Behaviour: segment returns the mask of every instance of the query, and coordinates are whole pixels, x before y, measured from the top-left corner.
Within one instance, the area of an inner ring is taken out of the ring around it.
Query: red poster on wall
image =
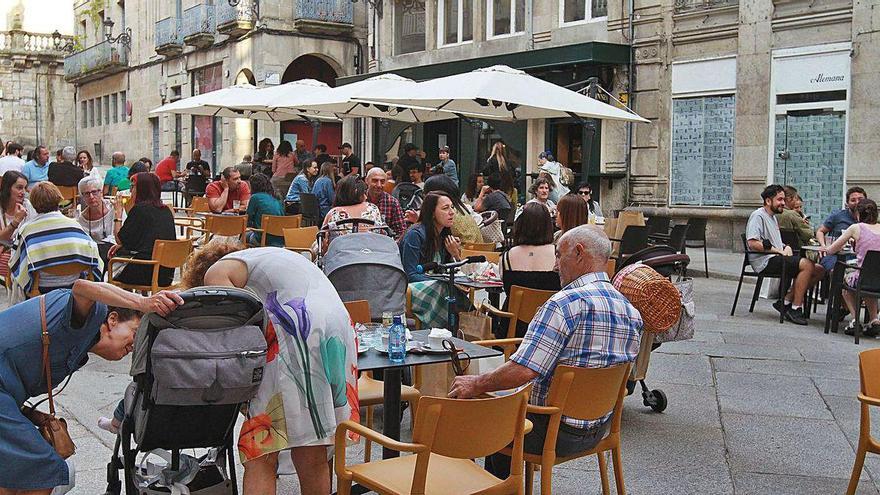
[[[193,120],[193,146],[201,151],[201,158],[209,163],[213,173],[217,174],[222,167],[218,165],[221,159],[220,155],[221,149],[221,140],[220,136],[221,122],[219,118],[207,116],[195,116]],[[222,64],[217,64],[199,69],[193,72],[193,90],[194,96],[223,88],[222,87]]]

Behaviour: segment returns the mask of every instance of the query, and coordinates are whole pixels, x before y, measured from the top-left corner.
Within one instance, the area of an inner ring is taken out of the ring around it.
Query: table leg
[[[490,302],[494,307],[498,308],[502,307],[500,305],[500,298],[501,292],[489,291],[488,294],[488,298]]]
[[[401,386],[402,368],[390,368],[384,370],[383,382],[384,386],[383,419],[383,434],[395,440],[400,440],[400,427],[401,415],[400,410],[401,400],[400,396]],[[383,459],[399,457],[399,452],[383,447]]]

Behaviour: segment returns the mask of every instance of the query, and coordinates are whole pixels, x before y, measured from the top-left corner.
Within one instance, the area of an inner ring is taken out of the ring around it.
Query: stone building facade
[[[244,154],[253,153],[258,140],[269,137],[277,147],[280,139],[305,138],[311,146],[311,127],[301,122],[257,122],[241,119],[163,115],[150,115],[150,111],[168,102],[236,84],[275,85],[307,77],[334,84],[337,77],[355,74],[364,31],[363,9],[347,0],[308,0],[293,2],[282,0],[243,0],[232,6],[228,0],[130,0],[124,3],[98,0],[75,0],[76,30],[86,48],[65,60],[66,79],[76,85],[76,145],[91,150],[104,165],[114,150],[124,151],[131,162],[143,156],[157,161],[174,149],[180,150],[184,164],[193,149],[198,147],[215,172],[239,162]],[[320,129],[319,140],[334,148],[347,134],[357,132],[354,125],[326,124]],[[112,38],[130,28],[130,45],[106,41],[104,19],[113,20]]]

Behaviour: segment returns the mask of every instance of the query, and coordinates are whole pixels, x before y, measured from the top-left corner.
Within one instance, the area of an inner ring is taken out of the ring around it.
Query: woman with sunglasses
[[[595,219],[603,219],[604,217],[600,204],[596,201],[592,199],[592,189],[591,185],[585,182],[578,184],[577,193],[587,204],[589,212],[589,216]]]
[[[111,247],[115,244],[117,235],[124,219],[125,213],[121,202],[114,203],[102,196],[103,182],[96,176],[87,176],[79,181],[78,188],[81,198],[82,210],[76,215],[76,220],[83,229],[98,245],[99,253],[106,267],[108,259],[108,253]]]

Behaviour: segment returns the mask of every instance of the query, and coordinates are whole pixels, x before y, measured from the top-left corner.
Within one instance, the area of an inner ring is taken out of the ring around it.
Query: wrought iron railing
[[[69,78],[74,77],[113,66],[124,66],[128,65],[127,52],[123,44],[112,44],[105,41],[73,54],[64,59],[64,64],[65,76]]]
[[[234,6],[230,5],[228,1],[224,0],[216,3],[215,9],[216,25],[219,26],[235,21],[256,22],[255,11],[253,7],[256,0],[241,0],[238,5]]]
[[[180,20],[174,17],[170,18],[162,19],[156,23],[155,44],[156,48],[172,45],[181,45],[183,44]]]
[[[738,5],[739,1],[737,0],[675,0],[674,7],[676,13],[707,9],[711,8],[733,6]]]
[[[294,16],[296,20],[305,20],[327,22],[343,24],[353,24],[353,3],[349,0],[297,0],[294,7]]]
[[[215,7],[211,5],[200,4],[189,8],[183,12],[182,29],[182,36],[185,38],[193,35],[202,34],[212,34],[216,31],[215,16]]]

